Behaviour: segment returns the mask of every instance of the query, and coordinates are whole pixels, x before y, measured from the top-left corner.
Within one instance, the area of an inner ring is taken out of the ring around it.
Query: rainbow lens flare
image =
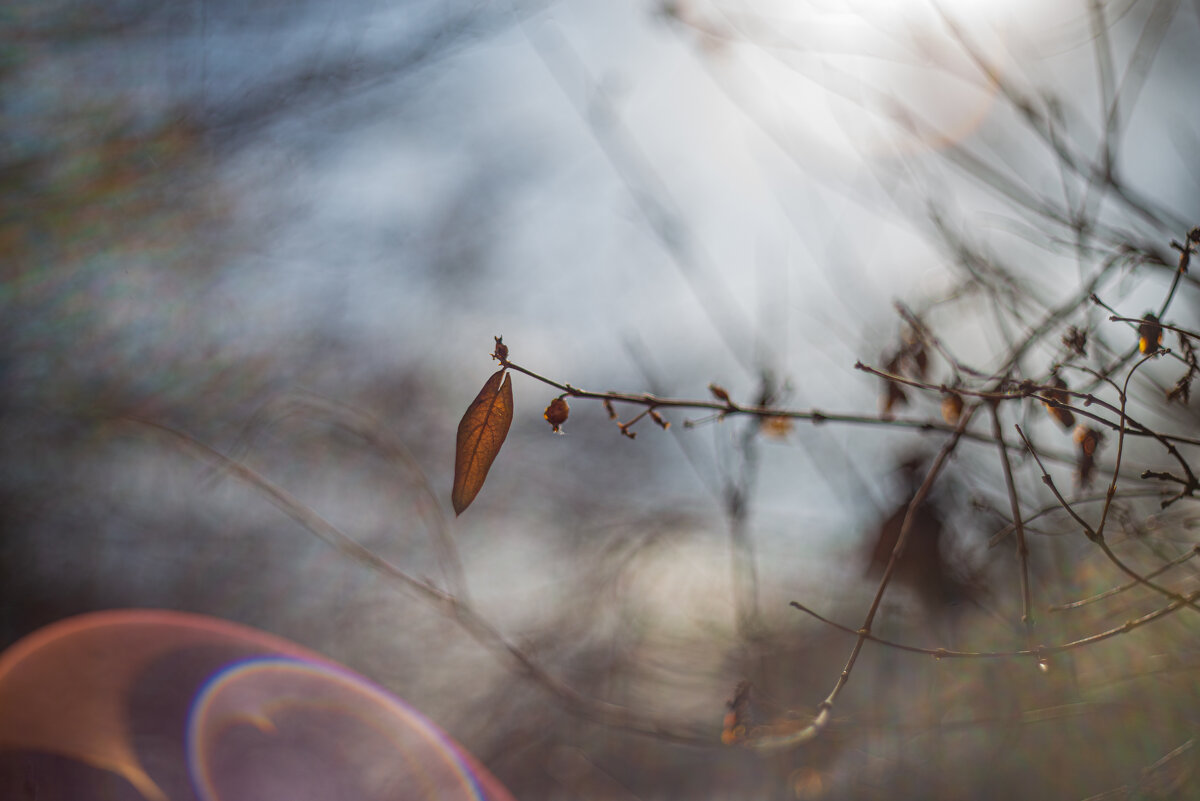
[[[21,639],[0,655],[0,797],[50,799],[144,801],[242,801],[248,799],[303,801],[379,801],[401,799],[512,801],[512,797],[491,774],[439,728],[406,703],[343,666],[274,635],[218,619],[170,611],[124,610],[88,614],[55,623]]]

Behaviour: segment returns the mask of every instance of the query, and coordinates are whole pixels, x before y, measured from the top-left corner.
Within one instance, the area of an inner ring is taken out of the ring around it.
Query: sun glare
[[[759,0],[739,6],[738,14],[725,5],[716,11],[716,25],[733,32],[729,40],[736,42],[738,79],[760,114],[792,135],[802,136],[839,156],[885,158],[945,146],[970,136],[987,117],[995,99],[992,83],[950,31],[960,30],[988,63],[1000,71],[1012,70],[1028,55],[1060,48],[1088,27],[1084,8],[1078,2],[1019,0],[833,0],[804,3],[785,0]]]

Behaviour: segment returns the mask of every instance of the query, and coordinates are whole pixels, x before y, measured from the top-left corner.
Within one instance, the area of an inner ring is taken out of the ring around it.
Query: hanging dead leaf
[[[503,368],[491,376],[467,410],[460,422],[457,435],[455,467],[452,504],[457,516],[468,507],[480,490],[491,466],[506,437],[512,421],[514,408],[511,381]]]

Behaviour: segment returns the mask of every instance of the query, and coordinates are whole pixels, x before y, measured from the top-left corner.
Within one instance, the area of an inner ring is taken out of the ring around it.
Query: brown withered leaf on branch
[[[472,502],[482,487],[488,472],[506,437],[512,421],[514,408],[511,381],[503,367],[490,377],[469,407],[460,422],[457,435],[455,466],[452,502],[456,515],[461,514]]]

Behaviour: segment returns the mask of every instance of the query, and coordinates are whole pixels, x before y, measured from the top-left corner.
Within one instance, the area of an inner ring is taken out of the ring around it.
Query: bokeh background
[[[1184,2],[632,1],[75,2],[11,2],[3,13],[0,289],[0,647],[72,613],[132,606],[198,612],[270,631],[345,664],[403,698],[448,731],[521,798],[1054,798],[1193,790],[1191,744],[1199,716],[1193,626],[1180,615],[1042,670],[1027,661],[941,662],[869,646],[825,737],[802,749],[769,756],[719,744],[723,714],[737,681],[752,678],[767,717],[815,707],[832,686],[854,638],[800,616],[793,599],[857,628],[875,585],[865,575],[872,541],[946,434],[878,424],[802,424],[770,434],[751,422],[675,412],[665,432],[644,419],[627,439],[598,403],[575,402],[563,436],[552,436],[540,412],[558,392],[518,374],[513,429],[478,500],[456,520],[449,505],[457,420],[491,371],[493,337],[502,334],[515,363],[572,386],[706,399],[712,381],[739,399],[878,418],[881,384],[854,363],[880,365],[904,337],[896,300],[917,311],[961,360],[990,372],[1048,310],[1075,301],[1017,371],[1040,379],[1059,358],[1066,323],[1090,329],[1096,365],[1125,347],[1130,334],[1078,297],[1085,286],[1133,317],[1163,302],[1175,262],[1168,245],[1200,221],[1200,132],[1194,82],[1200,71],[1200,5]],[[1014,553],[986,547],[1008,512],[994,444],[966,442],[935,497],[945,534],[937,581],[986,593],[987,602],[948,612],[921,585],[896,588],[879,624],[901,641],[1000,650],[1021,646]],[[254,484],[239,480],[162,425],[239,461],[393,565],[452,592],[564,687],[663,727],[636,733],[574,706],[452,613],[315,537]],[[1035,541],[1035,581],[1043,604],[1064,603],[1122,580],[1052,513]],[[1132,496],[1119,510],[1140,555],[1159,564],[1192,546],[1197,516],[1186,500],[1164,515]],[[1147,420],[1194,437],[1196,405],[1161,403],[1180,366],[1153,363],[1131,397]],[[1043,641],[1068,641],[1164,605],[1147,594],[1064,622],[1045,615]],[[1022,421],[1071,484],[1073,445],[1034,404],[1005,422]],[[1025,461],[1018,482],[1029,514],[1053,503]],[[1196,282],[1181,284],[1171,318],[1196,330]],[[1130,445],[1124,474],[1163,466],[1161,449]],[[913,395],[904,419],[938,421],[938,397]],[[458,584],[438,546],[452,538],[466,579]],[[1100,165],[1090,177],[1063,153]]]

